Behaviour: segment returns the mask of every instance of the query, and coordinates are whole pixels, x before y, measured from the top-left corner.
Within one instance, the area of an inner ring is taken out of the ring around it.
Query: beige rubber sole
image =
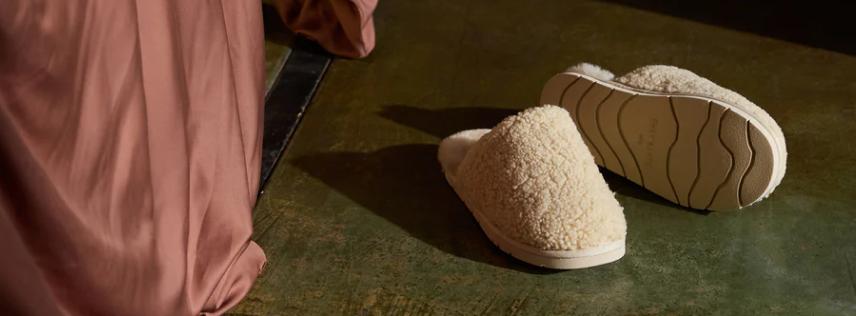
[[[598,165],[602,166],[677,204],[696,209],[722,210],[742,208],[762,199],[772,191],[776,177],[780,179],[784,168],[782,155],[771,133],[749,114],[724,102],[699,96],[660,94],[632,90],[617,84],[574,73],[563,73],[550,78],[541,94],[541,103],[559,105],[569,111]]]
[[[610,263],[618,260],[625,255],[625,241],[621,240],[596,247],[572,251],[564,251],[542,250],[516,241],[506,236],[480,212],[464,201],[478,223],[489,239],[504,252],[522,261],[538,266],[553,269],[565,270],[586,268]],[[469,146],[477,141],[487,130],[474,131],[475,133],[459,133],[443,141],[440,145],[439,154],[440,162],[443,167],[445,176],[451,187],[457,191],[455,176],[451,173],[456,170],[458,165],[465,155]],[[469,139],[454,140],[455,137],[464,137]]]

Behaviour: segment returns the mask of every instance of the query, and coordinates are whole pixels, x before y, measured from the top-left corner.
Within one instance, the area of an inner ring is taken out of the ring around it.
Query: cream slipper
[[[448,181],[468,207],[488,237],[502,250],[521,260],[536,265],[556,269],[578,269],[609,263],[620,259],[625,253],[626,224],[622,209],[605,182],[567,111],[554,105],[529,109],[505,119],[492,130],[483,129],[463,131],[444,139],[439,146],[438,158]]]
[[[787,156],[784,137],[779,126],[765,111],[740,95],[686,70],[671,66],[646,66],[614,79],[612,73],[592,64],[579,64],[550,79],[542,92],[541,103],[560,105],[570,112],[598,164],[637,183],[670,201],[692,208],[718,210],[741,208],[767,197],[781,181],[785,173]]]

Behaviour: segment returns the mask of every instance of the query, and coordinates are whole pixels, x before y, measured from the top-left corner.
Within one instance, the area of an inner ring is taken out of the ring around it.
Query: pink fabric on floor
[[[317,42],[328,51],[334,54],[351,58],[359,58],[367,56],[373,49],[375,45],[375,34],[372,14],[377,5],[377,0],[274,0],[275,6],[286,25],[297,34],[301,34]]]
[[[0,312],[11,315],[217,315],[232,307],[247,293],[266,259],[261,249],[249,239],[252,231],[251,214],[258,188],[261,141],[264,57],[261,9],[258,1],[85,0],[0,0],[0,254]]]

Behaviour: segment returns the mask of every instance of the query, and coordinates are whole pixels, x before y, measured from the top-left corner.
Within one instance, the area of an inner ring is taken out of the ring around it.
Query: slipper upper
[[[467,205],[484,216],[502,233],[515,241],[544,250],[580,250],[625,239],[626,224],[622,208],[607,185],[567,111],[554,105],[529,109],[505,119],[471,146],[456,170],[453,185]]]

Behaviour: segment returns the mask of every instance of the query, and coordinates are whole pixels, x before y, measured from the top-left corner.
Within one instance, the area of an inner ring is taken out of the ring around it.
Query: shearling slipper
[[[671,201],[690,208],[717,210],[741,208],[767,197],[781,181],[785,173],[787,156],[784,136],[779,126],[765,111],[742,96],[686,70],[671,66],[658,65],[642,67],[616,79],[610,72],[590,64],[579,64],[551,78],[542,90],[541,103],[560,105],[569,111],[581,132],[597,163]]]
[[[472,213],[490,240],[504,251],[521,260],[535,265],[556,269],[578,269],[609,263],[620,259],[625,253],[626,224],[622,209],[605,182],[567,111],[555,106],[546,106],[526,110],[504,120],[491,130],[483,129],[462,131],[443,140],[439,147],[438,158],[448,181]]]

